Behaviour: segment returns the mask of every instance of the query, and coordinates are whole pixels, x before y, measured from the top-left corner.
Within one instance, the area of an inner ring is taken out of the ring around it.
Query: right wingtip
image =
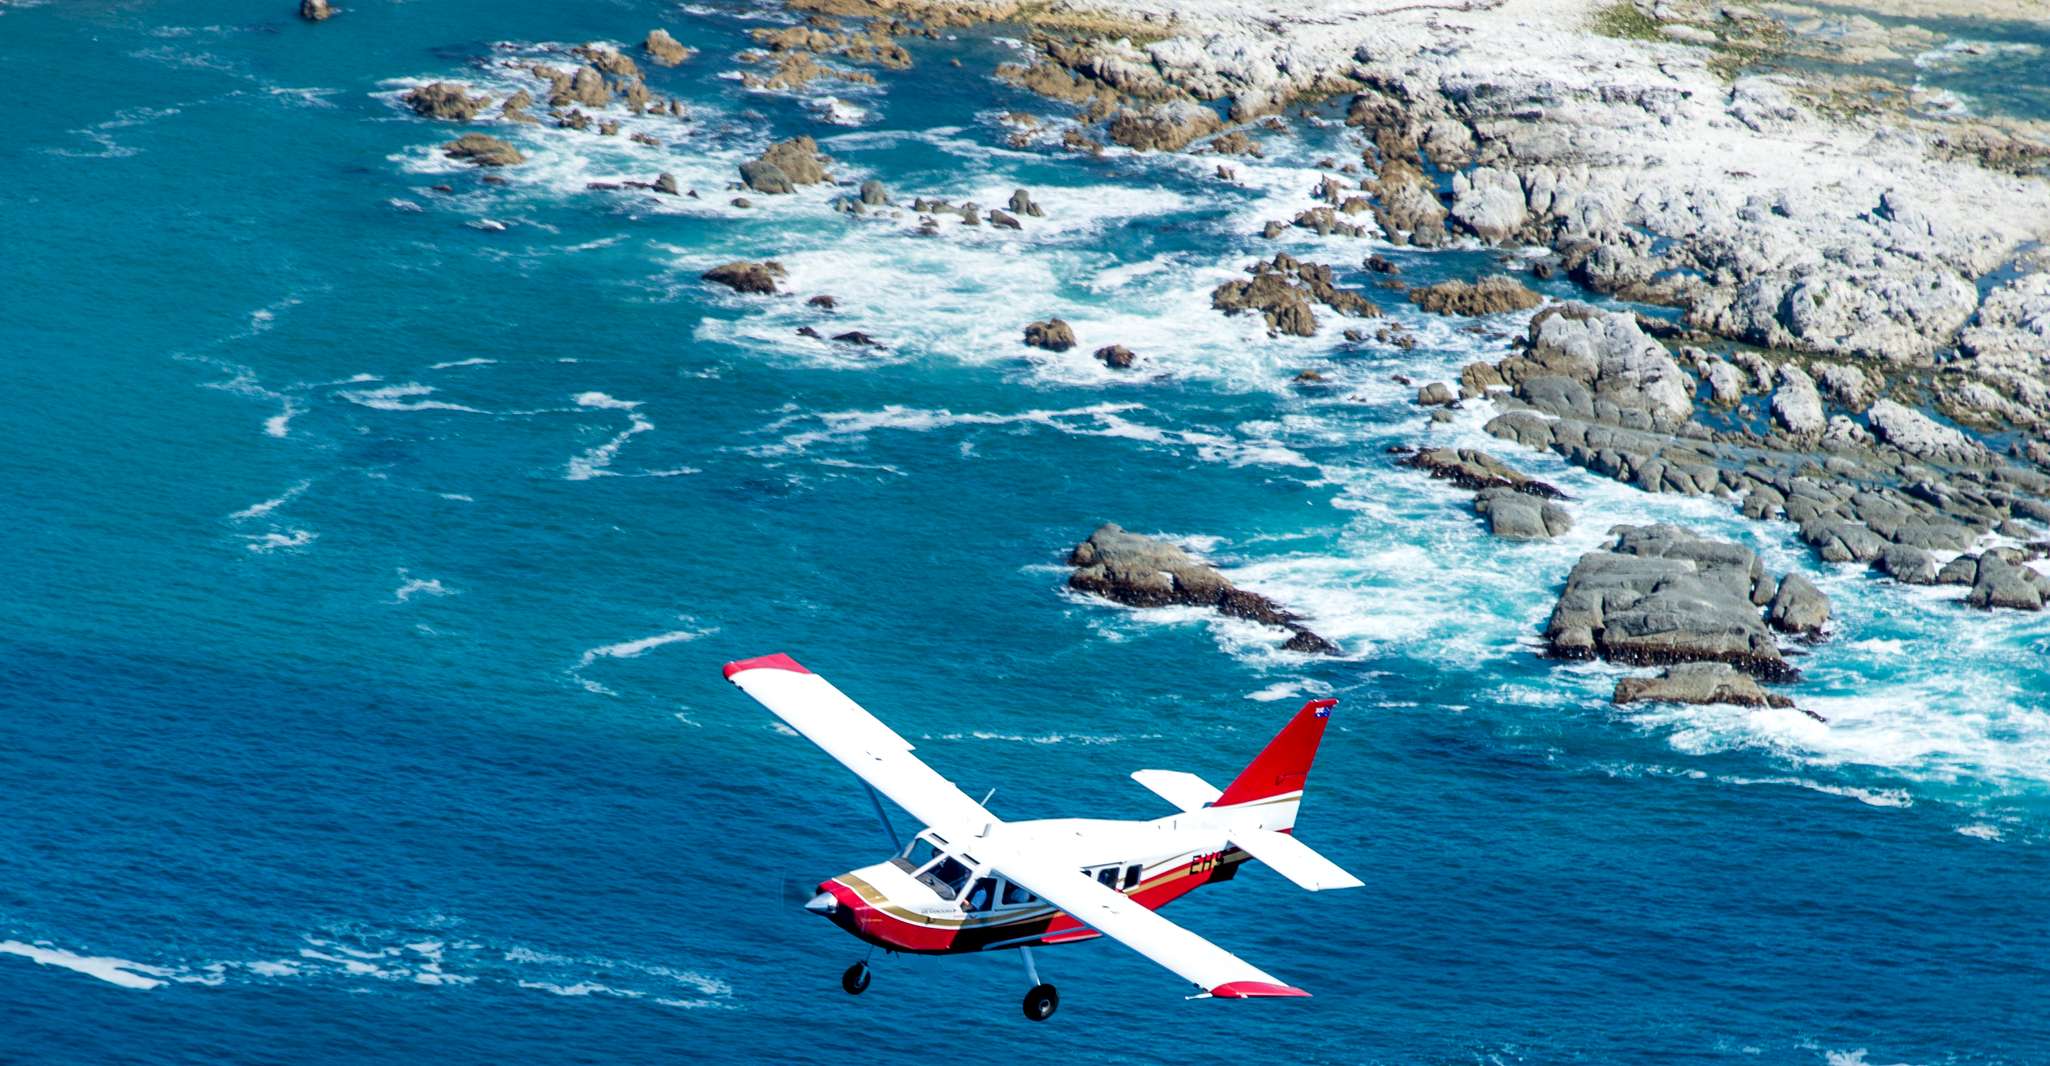
[[[1308,998],[1310,994],[1302,989],[1275,982],[1249,981],[1235,981],[1220,985],[1209,990],[1209,994],[1215,998],[1236,999],[1265,998]]]
[[[770,669],[802,674],[811,672],[784,653],[779,652],[772,654],[728,662],[723,668],[723,676],[730,681],[739,673],[757,669]]]

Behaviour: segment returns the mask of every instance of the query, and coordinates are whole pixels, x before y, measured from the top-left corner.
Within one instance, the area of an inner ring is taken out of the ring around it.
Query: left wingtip
[[[1211,997],[1233,999],[1266,998],[1308,998],[1310,994],[1302,989],[1278,983],[1253,981],[1239,981],[1223,984],[1209,990]]]
[[[763,656],[729,662],[723,668],[723,676],[730,681],[737,674],[745,671],[757,669],[771,669],[803,674],[811,672],[784,653],[779,652]]]

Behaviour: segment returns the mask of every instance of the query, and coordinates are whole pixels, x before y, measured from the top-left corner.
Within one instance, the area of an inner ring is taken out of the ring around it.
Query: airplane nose
[[[838,908],[838,901],[831,892],[821,892],[805,904],[804,909],[814,914],[830,918]]]

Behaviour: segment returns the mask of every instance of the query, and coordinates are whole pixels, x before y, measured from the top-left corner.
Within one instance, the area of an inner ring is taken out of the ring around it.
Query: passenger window
[[[1118,887],[1120,872],[1119,867],[1107,867],[1098,872],[1097,879],[1100,883],[1108,887],[1114,888]]]
[[[1123,884],[1126,889],[1130,889],[1139,883],[1142,871],[1142,864],[1133,864],[1126,869]]]
[[[985,877],[977,880],[968,893],[963,906],[964,910],[978,912],[989,910],[995,898],[995,884],[993,879]]]
[[[1013,882],[1006,881],[1003,886],[1001,899],[1005,906],[1014,906],[1026,904],[1036,901],[1036,897],[1021,886]]]

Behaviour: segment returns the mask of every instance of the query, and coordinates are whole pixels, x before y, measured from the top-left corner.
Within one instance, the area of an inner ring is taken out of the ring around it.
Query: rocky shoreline
[[[1935,118],[1908,107],[1848,107],[1841,76],[1770,69],[1771,58],[1848,54],[1843,37],[1804,36],[1801,9],[1533,0],[1377,6],[1342,1],[1315,13],[1196,0],[1068,0],[1050,5],[882,0],[796,0],[804,25],[758,32],[745,81],[760,89],[871,77],[847,63],[901,70],[912,58],[896,40],[974,21],[1027,23],[1030,59],[995,72],[1067,113],[1008,116],[1014,145],[1057,142],[1068,149],[1261,154],[1255,133],[1310,99],[1342,99],[1358,160],[1325,159],[1313,206],[1259,231],[1269,241],[1302,230],[1413,247],[1524,248],[1503,264],[1637,304],[1671,307],[1670,318],[1546,301],[1511,272],[1402,290],[1424,312],[1522,325],[1507,354],[1417,390],[1433,427],[1470,401],[1492,405],[1486,432],[1648,491],[1726,497],[1752,520],[1790,522],[1823,562],[1864,563],[1898,583],[1967,585],[1970,608],[2035,611],[2050,601],[2050,579],[2029,564],[2050,554],[2050,260],[2036,244],[2050,235],[2050,139],[2026,124]],[[1829,606],[1798,574],[1774,582],[1746,568],[1747,589],[1710,562],[1744,549],[1620,527],[1611,546],[1574,566],[1546,635],[1552,654],[1646,665],[1716,663],[1774,682],[1794,679],[1770,632],[1820,639]],[[1240,592],[1175,549],[1106,527],[1075,551],[1072,587],[1135,605],[1196,604],[1289,629],[1292,650],[1336,652],[1284,608]],[[1383,310],[1326,265],[1275,251],[1211,293],[1216,312],[1258,316],[1273,335],[1316,336],[1322,310],[1346,319],[1382,318]],[[1496,536],[1537,541],[1573,526],[1558,493],[1483,452],[1424,448],[1402,461],[1475,491],[1474,510]],[[595,121],[577,105],[682,114],[650,94],[633,60],[617,48],[580,46],[572,72],[530,64],[557,126],[585,130]],[[776,197],[833,180],[810,137],[794,137],[742,165],[734,190]],[[1021,189],[1005,211],[916,198],[920,235],[938,236],[941,220],[1018,229],[1041,209]],[[1741,684],[1692,668],[1630,687],[1630,699],[1689,692],[1766,705]],[[421,117],[468,123],[496,101],[437,82],[403,96]],[[704,279],[747,294],[776,295],[777,264],[717,266]],[[489,167],[520,164],[512,145],[472,132],[447,145],[450,156]],[[1058,354],[1080,343],[1065,320],[1020,321],[1024,346]],[[900,212],[877,181],[834,203],[847,213]],[[689,61],[692,53],[658,29],[640,53],[665,67]],[[1650,631],[1631,605],[1681,588],[1681,606],[1660,607],[1667,629]],[[1913,28],[1857,28],[1873,49],[1914,43]],[[501,103],[495,119],[533,124],[525,91]],[[1116,343],[1094,348],[1104,367],[1129,368],[1135,354]],[[1375,341],[1406,349],[1415,338],[1385,321]],[[1367,275],[1394,273],[1394,263],[1370,254]],[[669,176],[632,186],[677,195]]]

